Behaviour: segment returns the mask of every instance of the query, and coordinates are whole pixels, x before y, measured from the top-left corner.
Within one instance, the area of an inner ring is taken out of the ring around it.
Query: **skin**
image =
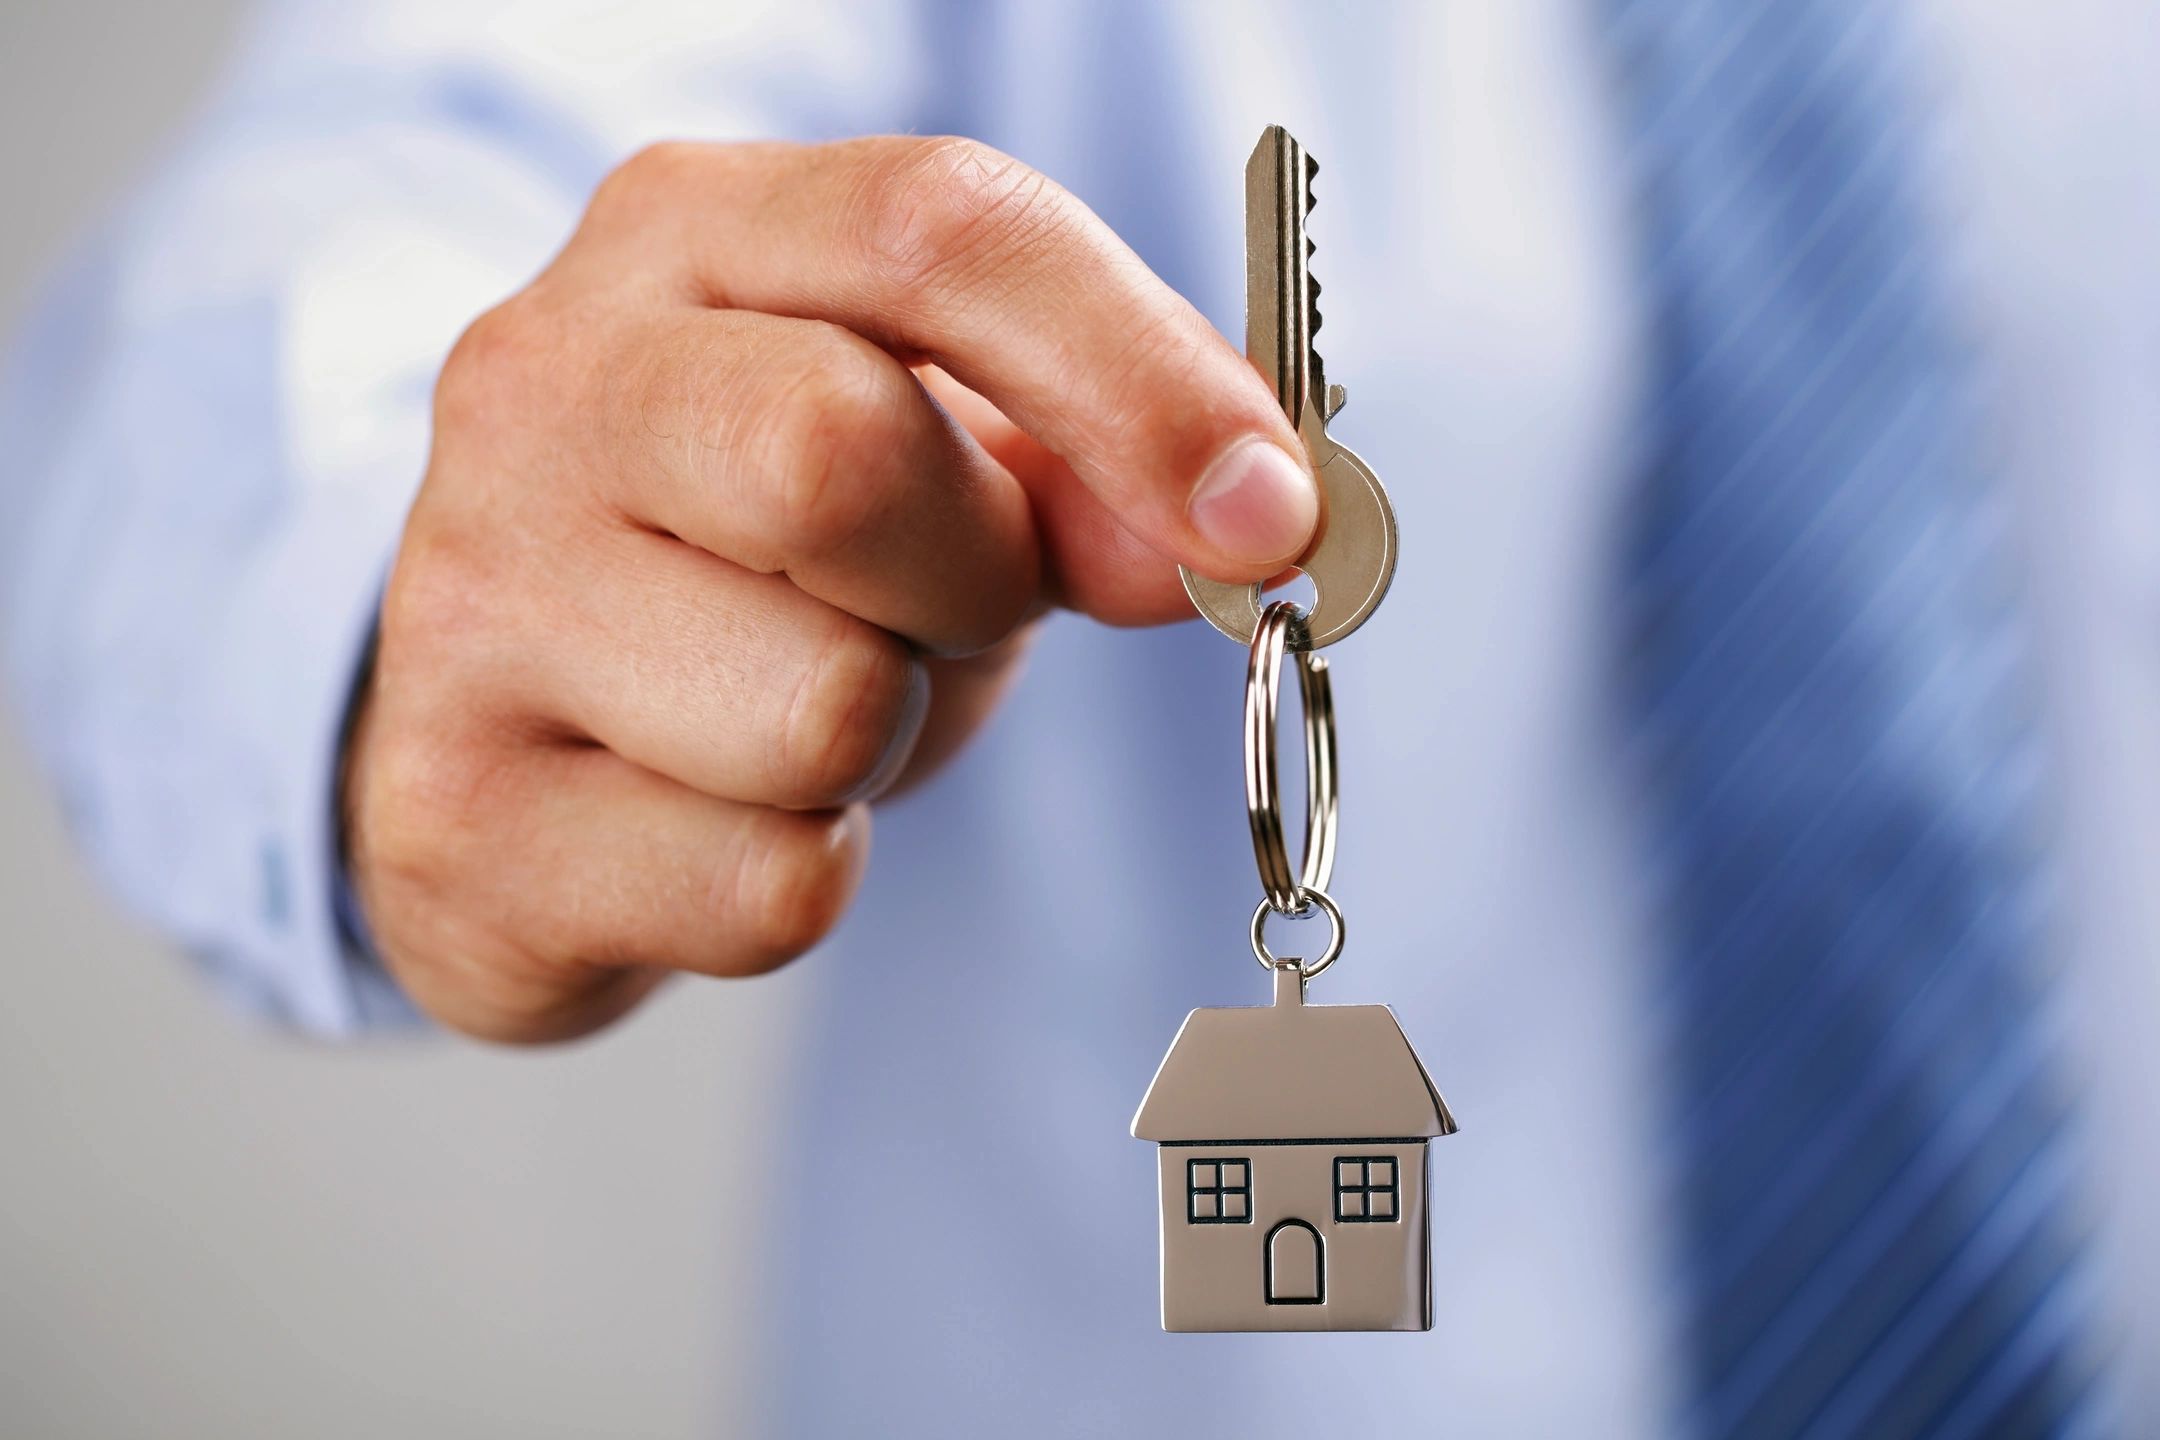
[[[1007,156],[965,140],[881,138],[826,145],[657,146],[603,182],[568,247],[527,289],[474,322],[439,376],[432,456],[383,601],[378,661],[346,748],[346,851],[374,940],[407,993],[443,1024],[495,1041],[542,1042],[588,1034],[630,1010],[671,973],[745,976],[773,969],[815,944],[846,910],[868,860],[870,801],[932,773],[980,726],[1013,678],[1032,620],[1056,604],[1123,626],[1188,618],[1175,564],[1235,582],[1277,575],[1307,545],[1318,508],[1302,449],[1267,387],[1205,321],[1072,196]]]

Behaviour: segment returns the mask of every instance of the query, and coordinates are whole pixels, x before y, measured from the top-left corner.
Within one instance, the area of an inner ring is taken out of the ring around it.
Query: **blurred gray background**
[[[546,1053],[491,1052],[444,1039],[333,1050],[266,1034],[220,1011],[177,956],[109,910],[77,863],[0,710],[0,1146],[0,1435],[45,1440],[79,1437],[684,1436],[723,1433],[755,1346],[727,1329],[757,1262],[756,1158],[766,1138],[754,1103],[787,1043],[802,980],[686,985],[598,1042]],[[0,316],[10,330],[37,278],[150,161],[209,84],[244,7],[234,0],[7,0],[0,10]]]

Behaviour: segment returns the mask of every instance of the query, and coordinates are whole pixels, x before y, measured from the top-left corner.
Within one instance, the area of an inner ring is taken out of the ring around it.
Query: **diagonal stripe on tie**
[[[2036,959],[2045,906],[2032,829],[2040,770],[2020,700],[2025,634],[2003,575],[2003,515],[1975,455],[1983,401],[1935,286],[1943,258],[1915,199],[1913,170],[1925,141],[1910,40],[1894,7],[1855,0],[1606,0],[1607,35],[1638,193],[1656,361],[1637,536],[1625,575],[1634,636],[1626,666],[1656,807],[1675,956],[1664,987],[1676,1101],[1669,1157],[1679,1204],[1694,1431],[1714,1437],[2112,1434],[2091,1357],[2095,1286],[2075,1203],[2083,1171],[2076,1108],[2061,1080],[2062,1026]]]

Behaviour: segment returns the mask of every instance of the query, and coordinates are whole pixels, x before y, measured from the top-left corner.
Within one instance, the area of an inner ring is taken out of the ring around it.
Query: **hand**
[[[1073,197],[1012,159],[966,140],[871,139],[818,147],[665,145],[640,154],[604,182],[565,252],[527,289],[475,323],[449,357],[437,389],[433,453],[384,600],[377,667],[346,751],[347,854],[375,941],[410,996],[442,1022],[486,1038],[531,1042],[583,1034],[621,1015],[674,970],[733,976],[770,970],[817,942],[847,906],[866,860],[869,800],[934,768],[983,720],[1013,672],[1028,620],[1055,603],[1124,625],[1188,616],[1174,563],[1234,582],[1277,574],[1310,538],[1318,501],[1297,440],[1268,390],[1236,352]]]

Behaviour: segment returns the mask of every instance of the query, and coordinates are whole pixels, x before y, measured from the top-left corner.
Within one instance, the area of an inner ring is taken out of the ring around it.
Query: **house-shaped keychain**
[[[1431,1328],[1426,1142],[1455,1132],[1456,1124],[1388,1006],[1308,1006],[1297,961],[1274,969],[1275,1003],[1267,1007],[1196,1009],[1187,1017],[1149,1088],[1131,1127],[1136,1138],[1158,1142],[1161,1218],[1162,1324],[1167,1331],[1426,1330]]]

